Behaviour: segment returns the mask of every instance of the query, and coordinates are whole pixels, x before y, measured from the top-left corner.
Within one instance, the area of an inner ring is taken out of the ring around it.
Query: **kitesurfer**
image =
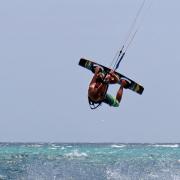
[[[107,75],[100,66],[97,66],[95,69],[95,73],[89,85],[88,93],[88,97],[91,104],[100,104],[103,102],[109,105],[114,107],[118,107],[122,98],[123,93],[123,89],[127,84],[125,80],[123,79],[119,79],[119,77],[115,74],[113,70],[111,70]],[[119,82],[120,80],[121,85],[117,93],[116,97],[114,97],[111,95],[107,93],[109,83],[110,84],[115,84]]]

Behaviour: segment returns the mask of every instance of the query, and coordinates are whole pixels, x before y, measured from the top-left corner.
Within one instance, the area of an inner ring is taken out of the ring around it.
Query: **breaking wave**
[[[177,144],[156,144],[152,145],[149,145],[153,147],[158,147],[171,148],[178,148],[180,146]]]
[[[118,145],[114,144],[110,146],[113,148],[123,148],[127,146],[125,145]]]
[[[72,152],[65,154],[65,157],[72,158],[77,158],[84,157],[88,157],[87,153],[83,152],[79,152],[79,151],[75,149],[75,150],[72,151]]]

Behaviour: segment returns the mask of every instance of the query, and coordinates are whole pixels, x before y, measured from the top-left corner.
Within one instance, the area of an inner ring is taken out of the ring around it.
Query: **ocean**
[[[94,143],[24,143],[0,143],[0,180],[180,180],[180,144],[134,144],[112,143],[102,143],[98,144]]]

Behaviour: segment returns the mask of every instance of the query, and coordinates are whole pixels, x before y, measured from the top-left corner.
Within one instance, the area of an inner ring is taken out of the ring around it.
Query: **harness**
[[[96,102],[90,99],[90,97],[88,97],[88,100],[90,108],[93,110],[97,108],[102,104],[103,100],[101,101]]]

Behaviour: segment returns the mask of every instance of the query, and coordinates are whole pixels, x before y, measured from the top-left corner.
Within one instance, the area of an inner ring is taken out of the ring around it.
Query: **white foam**
[[[113,148],[122,148],[126,146],[127,145],[117,145],[115,144],[110,146]]]
[[[156,174],[149,173],[151,174],[147,175],[150,176],[152,178],[158,178],[160,177]]]
[[[117,170],[115,170],[108,169],[107,168],[106,173],[107,180],[113,180],[111,179],[116,180],[129,180],[129,177],[125,176],[127,175],[122,175],[117,168]]]
[[[54,144],[53,144],[50,146],[57,148],[61,147],[61,146]]]
[[[178,148],[180,146],[177,144],[157,144],[153,145],[150,145],[156,147],[161,147],[174,148]]]
[[[65,148],[65,147],[60,145],[53,144],[50,146],[53,146],[49,148],[51,149],[59,149],[64,150]]]
[[[87,154],[83,152],[79,152],[78,150],[75,150],[70,153],[65,154],[66,157],[73,158],[85,157],[89,156]]]
[[[65,146],[68,148],[69,148],[73,147],[70,145]]]
[[[58,149],[56,147],[51,147],[50,149],[54,150]]]
[[[42,147],[44,145],[40,144],[32,144],[28,145],[28,147]]]

